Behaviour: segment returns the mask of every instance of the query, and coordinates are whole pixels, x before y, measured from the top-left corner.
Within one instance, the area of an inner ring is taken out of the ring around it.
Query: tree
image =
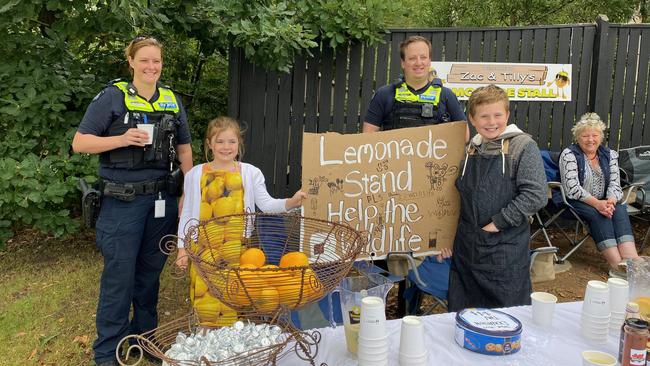
[[[627,22],[637,8],[641,5],[646,4],[647,0],[500,0],[487,0],[483,1],[469,0],[452,0],[448,1],[434,0],[422,0],[424,1],[408,4],[410,8],[423,15],[416,18],[420,23],[411,25],[417,27],[453,27],[470,26],[474,27],[495,26],[517,26],[559,24],[590,23],[594,21],[599,14],[606,14],[612,22]]]
[[[227,100],[227,57],[230,46],[242,47],[247,57],[257,64],[271,69],[288,70],[297,55],[324,44],[335,47],[351,40],[377,42],[388,25],[389,15],[398,9],[396,3],[379,0],[316,0],[312,1],[264,0],[158,0],[9,0],[0,5],[0,49],[4,58],[0,68],[0,173],[0,246],[16,227],[27,225],[55,235],[71,233],[78,229],[78,221],[73,218],[79,211],[78,179],[83,177],[92,182],[95,178],[98,157],[71,153],[70,142],[89,102],[106,82],[117,77],[129,77],[122,49],[135,35],[145,33],[160,39],[166,45],[163,80],[183,96],[192,126],[195,151],[200,151],[203,129],[207,120],[225,111]]]

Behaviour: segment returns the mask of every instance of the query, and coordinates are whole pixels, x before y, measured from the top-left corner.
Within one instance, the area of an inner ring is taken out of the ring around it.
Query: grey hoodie
[[[462,180],[466,169],[468,154],[473,151],[480,155],[501,155],[502,161],[502,171],[505,175],[506,158],[510,166],[510,177],[516,189],[515,196],[509,204],[501,209],[499,213],[492,216],[492,220],[499,230],[523,224],[547,203],[547,191],[546,178],[539,150],[534,140],[527,134],[522,131],[514,124],[510,124],[500,136],[493,140],[485,141],[482,136],[478,134],[473,137],[467,147],[461,175]],[[508,153],[504,155],[503,144],[505,139],[509,139]]]

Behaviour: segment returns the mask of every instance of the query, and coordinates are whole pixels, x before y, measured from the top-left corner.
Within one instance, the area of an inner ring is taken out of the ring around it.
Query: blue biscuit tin
[[[522,325],[520,321],[514,317],[503,312],[495,310],[478,308],[468,308],[457,313],[456,318],[456,324],[455,341],[461,346],[469,350],[479,353],[489,355],[504,355],[518,352],[521,348],[521,339]]]

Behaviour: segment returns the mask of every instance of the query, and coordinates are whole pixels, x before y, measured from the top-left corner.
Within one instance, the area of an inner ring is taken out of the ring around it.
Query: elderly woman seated
[[[582,116],[572,129],[573,137],[576,142],[563,150],[559,162],[561,180],[569,203],[580,217],[588,224],[590,233],[598,249],[609,263],[611,276],[622,277],[626,276],[624,260],[638,257],[630,222],[625,206],[618,202],[623,196],[619,178],[618,153],[601,145],[603,140],[605,125],[596,113],[587,113]]]

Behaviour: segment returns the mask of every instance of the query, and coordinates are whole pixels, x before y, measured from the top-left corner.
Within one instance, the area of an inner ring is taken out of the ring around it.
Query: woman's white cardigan
[[[261,211],[271,213],[286,212],[285,205],[287,199],[276,199],[270,196],[266,189],[264,176],[260,169],[250,164],[241,162],[240,166],[244,191],[244,206],[245,212],[254,213],[256,205]],[[184,183],[184,197],[183,206],[179,222],[177,234],[179,238],[178,243],[178,247],[184,247],[184,242],[181,238],[185,238],[186,227],[192,219],[192,224],[196,224],[199,217],[201,198],[201,189],[200,184],[204,163],[193,167],[186,175]]]

